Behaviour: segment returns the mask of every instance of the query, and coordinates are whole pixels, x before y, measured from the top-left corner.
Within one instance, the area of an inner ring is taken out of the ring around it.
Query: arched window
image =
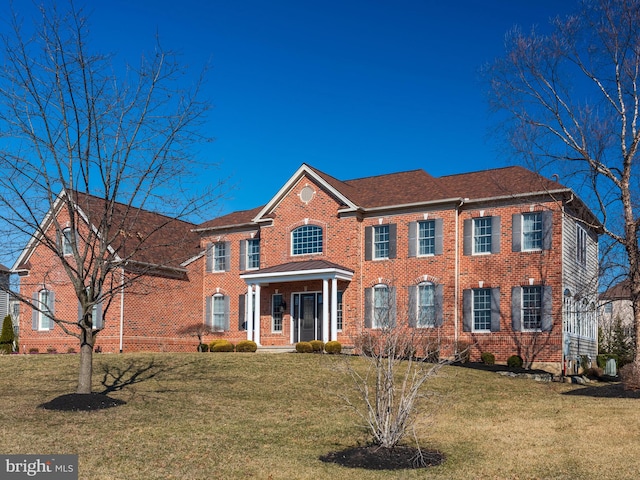
[[[430,282],[423,282],[418,285],[417,292],[417,319],[416,326],[421,327],[433,327],[436,323],[435,285]]]
[[[72,228],[65,228],[62,232],[62,251],[63,255],[73,255],[73,243],[74,237]]]
[[[323,252],[323,231],[321,227],[313,225],[304,225],[292,231],[291,244],[292,242],[292,255],[316,254]]]

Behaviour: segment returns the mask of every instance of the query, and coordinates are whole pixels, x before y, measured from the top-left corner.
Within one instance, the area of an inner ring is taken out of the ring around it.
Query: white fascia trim
[[[474,199],[469,198],[465,199],[465,204],[478,203],[488,202],[493,201],[506,200],[518,198],[527,198],[535,196],[551,196],[555,194],[564,194],[573,192],[568,187],[563,189],[549,190],[544,191],[530,192],[518,194],[505,195],[499,196],[489,197]]]
[[[219,226],[207,227],[203,228],[191,229],[191,231],[195,233],[199,233],[220,230],[229,230],[243,228],[252,229],[256,229],[258,226],[252,220],[252,222],[237,224],[223,225]]]
[[[341,280],[351,281],[353,277],[353,273],[349,271],[332,268],[328,269],[304,270],[290,272],[254,273],[239,275],[247,284],[258,283],[267,283],[271,281],[285,282],[324,279],[330,279],[335,278]],[[260,280],[257,282],[253,282],[250,280]]]
[[[205,253],[204,251],[188,259],[180,264],[180,266],[185,267],[202,257],[203,257]]]
[[[435,205],[451,203],[456,205],[460,203],[463,199],[459,197],[453,197],[445,199],[423,202],[418,202],[405,204],[391,205],[387,205],[378,207],[368,208],[360,208],[359,210],[365,213],[374,213],[380,211],[385,211],[390,210],[411,208],[418,207]],[[348,213],[354,211],[354,209],[348,208],[338,210],[338,213]]]
[[[28,260],[41,236],[39,232],[44,231],[48,228],[48,224],[52,221],[52,217],[59,211],[63,195],[65,195],[65,190],[62,190],[45,216],[39,225],[37,230],[31,235],[30,239],[11,269],[12,272],[18,273],[17,267]]]
[[[348,206],[350,210],[355,210],[359,207],[345,197],[343,194],[334,188],[311,169],[307,165],[303,163],[271,200],[265,206],[257,215],[253,220],[255,222],[270,221],[273,219],[263,219],[264,216],[279,204],[291,189],[305,174],[309,176]]]

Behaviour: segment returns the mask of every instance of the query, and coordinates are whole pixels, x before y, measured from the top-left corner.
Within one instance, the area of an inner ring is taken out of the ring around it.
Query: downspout
[[[459,294],[460,258],[459,223],[460,209],[467,199],[461,199],[459,204],[455,208],[455,248],[454,271],[454,354],[457,354],[459,323]]]
[[[124,317],[124,289],[125,275],[124,268],[122,268],[121,271],[120,301],[120,320],[119,343],[119,352],[123,354],[123,339]]]

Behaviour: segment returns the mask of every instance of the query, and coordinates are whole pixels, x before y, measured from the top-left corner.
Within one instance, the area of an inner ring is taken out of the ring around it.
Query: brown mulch
[[[107,395],[98,393],[82,394],[73,393],[59,396],[46,403],[39,405],[39,407],[47,410],[64,411],[92,411],[115,407],[126,403],[125,401],[112,398]]]
[[[444,454],[433,450],[420,450],[414,447],[400,445],[393,448],[386,448],[375,445],[355,447],[321,456],[320,460],[325,462],[336,463],[345,467],[369,469],[372,470],[391,470],[425,468],[442,464],[445,460]]]

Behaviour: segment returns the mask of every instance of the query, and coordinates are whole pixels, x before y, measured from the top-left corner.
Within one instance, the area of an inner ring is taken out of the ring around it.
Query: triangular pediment
[[[317,185],[334,198],[337,204],[341,206],[341,211],[355,211],[359,208],[347,195],[343,190],[335,184],[339,182],[330,182],[327,175],[316,170],[303,163],[298,169],[288,180],[262,209],[258,213],[253,220],[255,222],[262,222],[271,221],[270,215],[281,202],[290,195],[294,187],[305,177]]]

